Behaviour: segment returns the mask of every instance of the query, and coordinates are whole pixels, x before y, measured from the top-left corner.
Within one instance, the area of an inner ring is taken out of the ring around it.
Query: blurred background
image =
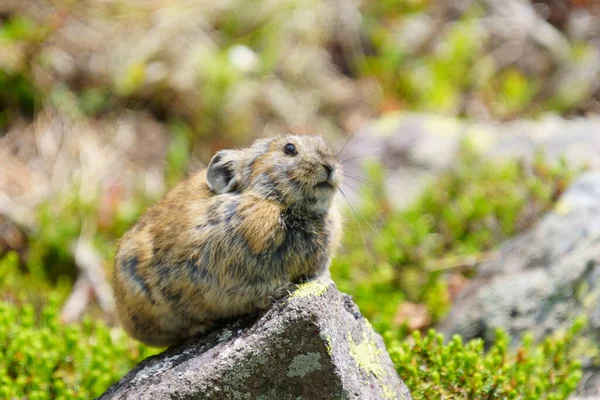
[[[426,330],[443,318],[480,263],[490,259],[501,242],[525,230],[550,209],[574,177],[586,167],[599,165],[600,143],[591,133],[600,131],[600,2],[593,0],[260,0],[251,2],[236,0],[1,0],[0,5],[0,315],[8,322],[19,316],[22,341],[40,340],[25,351],[17,341],[3,345],[6,357],[21,349],[23,359],[0,375],[18,391],[43,386],[44,373],[66,381],[55,393],[99,394],[140,359],[155,351],[129,341],[116,325],[110,279],[117,240],[144,210],[184,176],[205,166],[216,150],[249,145],[254,139],[284,133],[319,134],[342,154],[348,172],[343,202],[347,220],[343,250],[331,267],[338,288],[352,295],[379,333],[392,330],[402,338],[413,330]],[[26,369],[17,385],[19,366],[53,345],[96,370],[94,377],[83,376],[69,363],[34,373]],[[60,328],[53,325],[44,334],[34,328],[35,317],[83,324],[83,328],[68,328],[60,343],[53,336]]]

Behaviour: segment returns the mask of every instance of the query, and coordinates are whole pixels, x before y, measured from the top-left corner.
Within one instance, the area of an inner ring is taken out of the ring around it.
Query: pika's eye
[[[294,145],[290,143],[289,143],[285,145],[283,150],[286,155],[290,155],[293,156],[297,154],[297,151]]]

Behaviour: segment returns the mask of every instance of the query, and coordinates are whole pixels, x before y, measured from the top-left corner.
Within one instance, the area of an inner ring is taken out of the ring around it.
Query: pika
[[[240,150],[222,150],[214,155],[207,168],[179,183],[145,213],[121,239],[116,255],[113,277],[118,315],[125,330],[136,339],[152,346],[167,346],[206,332],[218,321],[236,317],[269,307],[273,300],[284,296],[294,284],[317,277],[327,271],[331,260],[340,243],[342,219],[334,199],[343,177],[341,166],[335,155],[320,137],[283,135],[274,138],[257,140],[251,147]]]

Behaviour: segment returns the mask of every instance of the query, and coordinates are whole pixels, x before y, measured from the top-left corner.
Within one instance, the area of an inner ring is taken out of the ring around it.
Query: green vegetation
[[[333,27],[332,14],[355,15],[330,8],[333,3],[296,0],[276,2],[257,1],[254,8],[239,12],[246,3],[233,1],[207,12],[177,1],[165,12],[127,2],[93,2],[93,6],[63,1],[46,21],[10,8],[0,16],[0,140],[10,131],[9,145],[1,147],[18,161],[12,166],[18,179],[22,170],[52,180],[46,171],[35,171],[52,164],[38,161],[35,147],[14,150],[29,141],[61,143],[76,136],[56,138],[35,116],[55,118],[68,134],[71,125],[83,122],[81,129],[106,126],[107,121],[123,123],[122,117],[143,114],[151,123],[127,131],[156,130],[169,135],[170,146],[163,158],[156,156],[141,166],[165,164],[162,173],[167,187],[182,179],[192,157],[207,161],[216,149],[247,143],[257,134],[311,128],[327,138],[354,130],[355,122],[380,112],[402,109],[501,119],[536,116],[547,111],[568,114],[584,112],[586,101],[596,101],[587,81],[559,82],[563,75],[585,76],[581,67],[594,62],[593,40],[568,43],[565,60],[556,61],[535,43],[542,66],[503,60],[495,52],[505,39],[483,30],[487,10],[479,3],[457,16],[427,0],[367,0],[361,3],[362,18],[345,18],[362,22],[346,29],[360,31],[367,51],[363,55]],[[348,210],[343,250],[333,263],[331,272],[340,290],[350,293],[377,330],[384,334],[398,371],[411,388],[415,398],[548,399],[565,399],[580,377],[579,366],[566,356],[580,324],[565,334],[536,345],[526,336],[516,353],[508,350],[509,339],[502,331],[487,352],[479,340],[464,344],[456,337],[445,345],[436,333],[411,336],[405,319],[396,317],[401,304],[425,305],[426,318],[421,330],[441,319],[452,304],[450,278],[470,278],[479,262],[505,240],[524,230],[552,207],[576,172],[562,163],[549,166],[541,156],[529,168],[517,162],[490,162],[465,146],[458,166],[435,180],[412,206],[399,212],[384,200],[382,168],[367,164],[369,185],[357,210]],[[0,398],[90,398],[97,395],[153,351],[127,338],[119,328],[106,326],[99,311],[94,309],[82,324],[63,325],[58,312],[69,294],[77,273],[71,247],[80,236],[89,237],[109,272],[117,240],[155,198],[143,188],[145,182],[125,183],[116,179],[91,188],[83,181],[47,191],[60,194],[47,198],[32,212],[34,227],[27,227],[21,261],[10,251],[0,262]],[[98,142],[112,139],[115,152],[134,165],[118,141],[98,129]],[[235,61],[232,52],[242,44],[251,61]],[[425,21],[429,30],[416,43],[409,41],[421,32]],[[76,46],[83,31],[84,51]],[[64,161],[62,169],[78,168]]]
[[[61,279],[73,282],[77,272],[73,259],[73,249],[75,242],[80,236],[83,230],[87,228],[87,233],[93,240],[94,247],[104,260],[110,261],[115,251],[118,238],[130,227],[145,208],[150,205],[151,199],[141,194],[132,199],[127,200],[115,198],[119,195],[108,191],[102,194],[98,193],[90,196],[89,192],[82,196],[80,188],[75,188],[43,203],[38,207],[35,220],[37,224],[36,230],[29,235],[29,248],[27,260],[27,270],[36,280],[56,282]],[[57,215],[62,215],[61,222],[57,223]]]
[[[158,199],[145,194],[141,188],[136,188],[134,195],[126,196],[119,187],[103,190],[99,187],[91,187],[80,184],[41,204],[37,208],[35,217],[36,229],[28,236],[29,242],[27,269],[37,280],[44,281],[44,279],[54,282],[60,279],[73,281],[77,273],[73,260],[72,248],[74,243],[80,236],[83,230],[92,238],[95,250],[110,264],[119,238],[129,229],[145,209]],[[167,153],[167,163],[164,173],[165,182],[171,186],[183,179],[190,155],[189,128],[181,122],[173,122],[171,126],[171,140]],[[61,216],[60,223],[57,223],[57,216]]]
[[[418,1],[388,0],[383,2],[367,1],[363,10],[369,35],[376,49],[375,55],[365,57],[359,64],[358,69],[362,75],[376,78],[385,93],[383,108],[391,108],[425,110],[454,115],[473,116],[466,104],[473,101],[497,119],[512,119],[519,116],[536,116],[549,111],[568,113],[580,106],[590,94],[584,84],[563,85],[560,89],[547,92],[545,84],[551,77],[544,68],[527,70],[518,67],[514,61],[503,65],[489,48],[494,36],[488,35],[480,19],[486,15],[486,7],[480,2],[475,2],[455,21],[448,25],[432,23],[431,32],[415,44],[410,45],[412,35],[399,36],[398,31],[423,28],[422,13],[430,8],[431,1]],[[583,66],[591,61],[594,48],[588,43],[581,42],[572,44],[567,55],[569,65]]]
[[[0,301],[0,398],[57,399],[88,399],[102,394],[110,384],[122,377],[140,360],[157,352],[130,339],[119,329],[107,327],[102,321],[86,318],[82,324],[65,325],[60,322],[58,311],[63,298],[59,290],[50,294],[45,304],[36,309],[30,301],[17,305],[12,302]],[[443,345],[443,338],[432,330],[422,338],[417,330],[408,340],[402,339],[398,331],[386,333],[387,345],[398,372],[410,389],[415,399],[437,398],[441,395],[448,399],[537,399],[542,398],[555,400],[564,399],[572,392],[581,376],[580,365],[568,356],[574,337],[583,327],[583,321],[578,321],[573,328],[561,336],[546,339],[542,344],[534,345],[531,336],[526,336],[516,352],[509,351],[510,338],[500,330],[495,342],[488,351],[484,352],[482,340],[475,340],[463,345],[459,337],[455,337],[447,344]],[[0,285],[18,286],[30,281],[19,270],[16,254],[10,254],[0,262]]]
[[[46,399],[50,398],[63,399],[87,399],[99,396],[108,386],[128,372],[138,361],[151,354],[148,348],[135,344],[120,330],[109,329],[104,323],[87,319],[80,325],[62,325],[57,318],[58,302],[50,297],[48,305],[44,307],[38,319],[31,303],[20,307],[0,301],[0,397],[7,399],[15,398]]]
[[[572,360],[568,355],[575,337],[583,328],[586,323],[582,320],[578,320],[569,331],[555,337],[547,338],[540,344],[534,344],[531,335],[526,335],[516,351],[509,351],[510,337],[502,330],[497,330],[495,343],[485,352],[483,340],[474,340],[464,345],[459,336],[455,336],[445,345],[442,336],[431,329],[424,337],[417,330],[412,334],[411,339],[400,342],[388,337],[388,349],[399,374],[411,390],[414,400],[442,398],[450,400],[457,399],[508,399],[531,400],[543,399],[552,400],[567,399],[576,387],[582,376],[581,368],[578,361]]]
[[[103,322],[87,319],[80,325],[64,325],[59,322],[58,311],[62,298],[57,294],[51,294],[46,304],[37,311],[30,302],[19,306],[6,302],[0,302],[0,398],[55,399],[90,398],[100,395],[110,384],[121,377],[140,360],[156,352],[127,338],[121,330],[108,328]],[[531,337],[526,335],[520,348],[514,352],[507,350],[510,339],[502,330],[498,332],[496,341],[488,351],[484,353],[482,340],[474,340],[464,345],[457,336],[444,346],[441,336],[432,331],[423,337],[416,331],[409,340],[399,340],[397,332],[387,334],[388,349],[400,375],[411,389],[415,399],[437,398],[441,395],[449,399],[479,398],[484,399],[565,399],[573,390],[581,376],[579,364],[566,356],[574,337],[584,324],[580,320],[571,330],[560,337],[546,339],[541,345],[533,345]],[[2,282],[14,285],[21,279],[16,256],[12,254],[1,261]]]
[[[38,90],[34,85],[31,80],[22,58],[13,53],[13,57],[4,59],[0,58],[0,103],[0,129],[13,120],[19,113],[31,117],[40,100]],[[25,49],[38,43],[46,37],[46,31],[38,27],[28,18],[16,17],[8,20],[4,23],[0,23],[0,47],[4,48],[9,51],[21,51],[25,53]]]
[[[99,396],[114,382],[122,377],[140,360],[155,352],[128,339],[123,331],[109,328],[102,322],[86,319],[82,324],[65,326],[60,323],[57,315],[59,303],[52,297],[37,318],[33,305],[29,304],[20,307],[0,301],[0,398],[7,399],[17,398],[40,399],[89,399]]]
[[[260,100],[274,77],[279,77],[293,99],[309,81],[321,82],[332,78],[345,80],[338,70],[332,76],[328,67],[303,82],[298,78],[304,73],[313,74],[304,67],[313,61],[315,53],[335,47],[348,48],[352,43],[338,43],[335,33],[320,25],[328,22],[329,14],[321,21],[314,2],[301,0],[283,0],[276,3],[258,1],[253,12],[239,13],[240,2],[217,9],[202,22],[215,45],[198,47],[180,54],[161,41],[136,55],[128,55],[118,70],[99,77],[90,71],[82,71],[88,75],[67,83],[40,78],[32,73],[39,68],[45,75],[53,73],[45,47],[64,23],[58,14],[54,20],[40,21],[25,16],[8,14],[0,23],[0,44],[11,56],[0,54],[0,85],[5,89],[0,94],[0,127],[6,126],[20,113],[31,116],[35,107],[47,100],[56,105],[56,98],[66,93],[75,101],[73,110],[91,118],[123,106],[135,109],[141,105],[168,120],[181,117],[194,129],[193,141],[224,139],[230,143],[242,142],[245,136],[252,136],[274,118],[278,111]],[[356,83],[368,80],[376,83],[382,94],[366,100],[375,111],[394,109],[424,110],[469,117],[483,115],[501,119],[537,116],[547,111],[576,114],[594,94],[585,80],[551,85],[558,77],[553,71],[563,68],[575,74],[594,62],[595,53],[592,43],[580,40],[567,43],[563,60],[559,62],[541,51],[535,67],[519,64],[514,58],[506,62],[495,54],[498,38],[486,31],[486,8],[478,1],[459,15],[435,15],[436,3],[428,0],[363,1],[361,9],[363,23],[356,27],[364,36],[366,54],[344,54],[338,69],[349,73]],[[315,101],[313,105],[319,127],[327,127],[328,134],[341,132],[345,102],[337,103],[319,92],[320,86],[314,86]],[[141,22],[151,24],[152,8],[140,7],[136,19],[126,13],[120,17],[135,30]],[[172,67],[175,74],[181,65],[192,65],[185,84],[174,84],[161,69]],[[239,66],[230,54],[240,44],[256,58],[246,66]],[[89,16],[77,4],[64,4],[65,10],[83,23],[89,22]],[[118,14],[120,9],[99,8],[104,10],[95,14],[98,20]],[[173,12],[185,21],[186,10],[175,6]],[[306,27],[290,22],[309,16]],[[286,61],[291,55],[297,60],[297,67]],[[102,59],[98,62],[109,64],[112,59]],[[299,48],[298,54],[289,52],[291,48]]]
[[[402,211],[393,211],[382,194],[382,171],[376,167],[371,169],[370,187],[363,196],[365,203],[355,214],[348,212],[344,251],[333,262],[332,273],[341,290],[352,294],[359,307],[380,332],[394,327],[393,318],[402,299],[426,304],[434,322],[445,313],[451,304],[444,272],[460,268],[469,257],[483,257],[506,239],[524,230],[543,213],[549,210],[576,172],[561,163],[555,166],[548,165],[540,156],[530,169],[516,162],[497,163],[483,159],[465,145],[457,169],[448,172],[432,183],[412,206]]]
[[[540,158],[530,172],[515,163],[495,164],[482,160],[465,149],[460,167],[436,181],[410,209],[400,212],[392,211],[377,192],[381,190],[381,170],[372,168],[373,185],[370,199],[357,213],[360,230],[349,220],[344,253],[335,261],[332,273],[340,288],[354,295],[363,312],[373,321],[380,332],[387,332],[388,346],[399,373],[413,391],[415,398],[430,398],[435,393],[446,393],[449,398],[501,398],[564,398],[574,387],[580,375],[577,363],[567,360],[566,350],[580,325],[562,338],[546,340],[542,345],[534,346],[528,337],[514,355],[508,349],[509,338],[501,332],[490,351],[484,352],[481,340],[463,345],[457,337],[445,346],[434,332],[422,338],[417,334],[402,342],[408,330],[394,326],[392,319],[397,307],[405,299],[427,304],[434,319],[442,315],[450,304],[443,273],[435,261],[461,257],[491,249],[502,240],[524,228],[540,213],[548,209],[574,173],[563,165],[550,168]],[[43,234],[33,238],[32,251],[26,272],[21,269],[16,254],[10,253],[0,263],[0,291],[3,295],[0,305],[0,354],[4,367],[0,371],[0,397],[59,398],[88,398],[99,394],[153,350],[128,339],[122,331],[89,318],[81,325],[64,325],[59,322],[58,310],[71,288],[72,280],[63,275],[52,281],[43,265],[58,265],[69,260],[69,254],[58,252],[78,235],[80,221],[51,225],[50,210],[42,206],[39,218]],[[98,240],[104,240],[104,252],[114,248],[114,241],[137,212],[132,212],[111,220],[115,223],[104,228],[110,235],[99,233]],[[95,211],[72,199],[59,204],[78,210],[74,215],[95,215]]]
[[[4,298],[0,303],[0,399],[89,399],[101,395],[111,383],[119,379],[142,359],[157,352],[128,338],[122,330],[108,327],[104,322],[87,317],[81,324],[66,325],[61,323],[58,313],[69,287],[65,281],[56,290],[50,290],[44,282],[25,275],[20,271],[16,255],[12,252],[0,262],[0,292],[7,296],[6,288],[19,288],[20,298]],[[44,290],[45,299],[33,301],[31,294]]]

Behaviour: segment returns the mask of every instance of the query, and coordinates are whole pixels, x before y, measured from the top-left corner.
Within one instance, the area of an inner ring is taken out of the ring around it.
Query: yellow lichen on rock
[[[370,336],[363,332],[363,340],[357,344],[352,337],[352,335],[348,334],[348,342],[350,354],[360,368],[367,374],[372,374],[380,382],[383,392],[384,398],[389,399],[395,399],[394,391],[386,384],[384,378],[388,375],[381,364],[380,357],[381,351],[373,339],[373,334],[372,330]]]
[[[330,285],[327,283],[319,280],[315,280],[299,285],[298,287],[291,295],[289,298],[291,300],[297,298],[302,298],[310,296],[321,296],[326,293]]]

